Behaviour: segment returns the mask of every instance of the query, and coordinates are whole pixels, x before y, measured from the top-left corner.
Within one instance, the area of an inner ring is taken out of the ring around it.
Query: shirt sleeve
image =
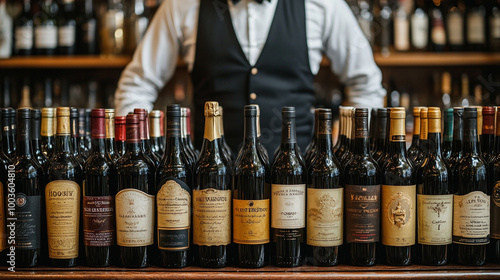
[[[331,62],[331,69],[339,78],[341,82],[345,84],[347,100],[344,105],[373,108],[378,107],[383,107],[386,92],[382,85],[382,74],[375,62],[370,44],[362,32],[355,17],[347,4],[344,0],[324,0],[325,10],[325,27],[323,38],[325,53]]]
[[[138,46],[133,56],[132,60],[126,67],[122,73],[115,94],[114,101],[117,115],[124,115],[136,108],[144,108],[151,111],[154,103],[157,99],[158,93],[173,75],[176,69],[180,46],[180,37],[181,33],[179,19],[180,8],[178,5],[180,1],[174,0],[163,1],[163,2],[153,18],[141,42]]]

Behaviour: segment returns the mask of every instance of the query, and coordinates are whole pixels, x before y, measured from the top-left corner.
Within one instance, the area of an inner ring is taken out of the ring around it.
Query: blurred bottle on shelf
[[[396,9],[394,13],[394,47],[396,51],[410,51],[410,25],[408,15],[405,9],[404,0],[398,0]]]
[[[373,34],[372,33],[373,16],[371,8],[369,1],[365,0],[360,0],[359,3],[359,15],[357,15],[357,20],[360,27],[363,33],[367,39],[369,43],[373,46],[374,42]]]
[[[62,0],[59,11],[57,19],[58,31],[58,55],[74,55],[76,52],[76,23],[75,4],[74,0]]]
[[[381,53],[385,56],[388,56],[390,52],[391,40],[392,11],[391,7],[389,5],[387,0],[379,0],[379,4],[374,7],[375,22],[374,20],[374,33],[376,37],[376,50]]]
[[[31,11],[31,0],[24,0],[22,6],[21,12],[15,20],[14,23],[14,54],[23,56],[32,54],[34,42],[34,38],[33,21]]]
[[[500,51],[500,0],[494,0],[491,6],[489,18],[489,47],[491,51],[498,52]]]
[[[456,1],[449,1],[449,7],[447,13],[446,21],[447,31],[447,36],[449,44],[450,51],[463,51],[464,49],[464,2],[461,0]]]
[[[12,51],[12,24],[13,24],[11,16],[7,13],[6,4],[5,0],[0,0],[0,59],[7,58],[11,57]]]
[[[411,17],[411,41],[413,50],[418,51],[426,51],[428,47],[429,22],[429,17],[426,10],[425,4],[425,0],[415,0],[415,9]]]
[[[100,47],[102,55],[118,55],[123,54],[124,48],[124,13],[123,4],[121,0],[108,0],[108,7],[101,20],[100,35]]]
[[[442,0],[433,0],[429,12],[431,25],[430,38],[430,47],[432,51],[436,52],[440,52],[445,51],[446,45],[446,33],[443,13],[442,12]]]
[[[485,24],[486,20],[486,10],[484,4],[479,0],[469,0],[468,3],[467,18],[466,16],[467,22],[466,28],[467,32],[467,44],[470,51],[486,51],[486,29]]]
[[[125,36],[126,48],[125,52],[128,54],[133,54],[137,46],[140,42],[148,26],[149,20],[145,11],[145,6],[144,0],[133,0],[129,8],[131,11],[130,16],[126,20],[126,29]]]
[[[85,55],[94,55],[98,54],[98,47],[97,24],[97,19],[94,11],[93,0],[82,0],[76,4],[79,4],[78,10],[82,11],[77,20],[77,53]]]
[[[442,100],[442,104],[441,108],[446,109],[451,107],[451,84],[452,86],[451,74],[448,72],[443,72],[441,78],[441,88]]]
[[[43,0],[39,3],[40,9],[33,15],[34,31],[34,42],[35,50],[37,55],[55,55],[58,43],[58,36],[57,23],[55,17],[58,9],[56,4],[51,0]]]
[[[32,107],[30,95],[31,88],[30,87],[29,80],[26,78],[23,83],[21,93],[22,91],[22,97],[20,103],[18,104],[18,108],[30,108]]]

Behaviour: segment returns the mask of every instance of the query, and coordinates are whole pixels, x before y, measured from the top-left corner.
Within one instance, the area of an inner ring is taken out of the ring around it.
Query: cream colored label
[[[231,243],[231,190],[218,190],[211,188],[207,189],[201,190],[193,190],[193,240],[194,244],[205,246],[216,246],[227,245]]]
[[[467,22],[467,26],[468,42],[474,44],[474,43],[481,44],[485,42],[485,29],[484,31],[485,26],[484,19],[481,15],[482,14],[475,12],[477,13],[473,13],[469,14]]]
[[[499,39],[500,37],[500,16],[490,17],[490,30],[491,38],[495,39]]]
[[[3,184],[0,181],[0,251],[2,251],[7,248],[7,241],[6,224],[5,205],[5,201]]]
[[[444,26],[434,26],[432,29],[431,34],[432,43],[442,45],[446,44],[446,32]]]
[[[458,244],[479,245],[483,245],[489,243],[490,227],[490,197],[481,191],[475,191],[464,195],[454,195],[453,227],[453,242]]]
[[[381,219],[382,231],[382,244],[389,246],[410,246],[415,244],[416,208],[416,185],[404,186],[396,186],[382,185],[382,215]]]
[[[118,246],[131,247],[147,246],[153,244],[154,212],[154,196],[139,190],[129,188],[120,191],[116,194],[115,203],[116,210],[117,240]]]
[[[46,210],[47,222],[47,228],[49,252],[49,257],[55,259],[69,259],[78,257],[79,241],[79,234],[80,186],[75,182],[67,180],[58,180],[48,183],[45,189]]]
[[[410,46],[409,41],[409,22],[407,18],[400,18],[396,17],[394,20],[394,44],[396,49],[399,50],[408,50]]]
[[[428,245],[446,245],[452,243],[453,199],[453,194],[445,195],[417,195],[418,223],[418,243]]]
[[[161,188],[156,197],[158,218],[158,228],[161,229],[177,228],[178,229],[190,227],[191,196],[189,192],[183,188],[174,180],[168,180]]]
[[[459,45],[463,44],[463,18],[461,14],[459,13],[450,13],[448,16],[447,20],[448,34],[450,44]]]
[[[333,189],[323,189],[307,188],[307,244],[313,246],[327,247],[334,246],[340,246],[343,242],[343,188]]]
[[[233,242],[240,244],[264,244],[269,243],[270,233],[270,203],[269,199],[259,200],[245,200],[233,199]]]
[[[272,207],[271,222],[271,227],[279,229],[297,229],[305,227],[305,216],[306,188],[305,184],[288,185],[272,184],[271,191],[272,196],[271,203]]]

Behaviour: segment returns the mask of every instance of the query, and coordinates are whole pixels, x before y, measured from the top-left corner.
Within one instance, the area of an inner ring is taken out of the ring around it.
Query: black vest
[[[233,28],[227,0],[200,0],[200,6],[195,59],[194,66],[191,74],[194,87],[195,138],[197,146],[201,146],[204,128],[204,102],[209,101],[218,101],[223,108],[225,137],[232,150],[237,154],[243,141],[244,123],[243,107],[248,104],[259,104],[261,113],[261,140],[271,156],[280,143],[281,131],[281,107],[286,106],[296,107],[297,140],[303,152],[311,139],[313,119],[311,111],[314,101],[313,76],[310,66],[306,34],[305,9],[304,0],[279,0],[267,40],[260,56],[252,68],[240,46]],[[256,96],[255,101],[249,96]]]

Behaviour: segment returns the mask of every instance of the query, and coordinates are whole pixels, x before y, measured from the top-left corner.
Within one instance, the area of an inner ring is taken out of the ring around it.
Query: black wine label
[[[380,185],[361,186],[347,185],[345,188],[345,215],[346,241],[349,243],[355,242],[360,243],[365,243],[378,242],[380,238],[380,218],[381,196],[381,190]]]
[[[491,224],[491,237],[496,239],[500,239],[500,181],[497,181],[494,186],[491,195],[491,220],[490,218]]]
[[[87,246],[101,247],[114,245],[115,235],[115,223],[114,198],[111,196],[84,196],[83,201],[83,218],[84,240],[84,245]]]
[[[158,247],[163,250],[180,250],[189,248],[189,228],[185,228],[183,229],[174,229],[164,230],[158,229]]]
[[[19,249],[27,249],[27,250],[40,248],[40,241],[41,225],[40,221],[41,209],[41,196],[27,196],[22,193],[17,193],[15,199],[15,207],[16,229],[15,247]]]

